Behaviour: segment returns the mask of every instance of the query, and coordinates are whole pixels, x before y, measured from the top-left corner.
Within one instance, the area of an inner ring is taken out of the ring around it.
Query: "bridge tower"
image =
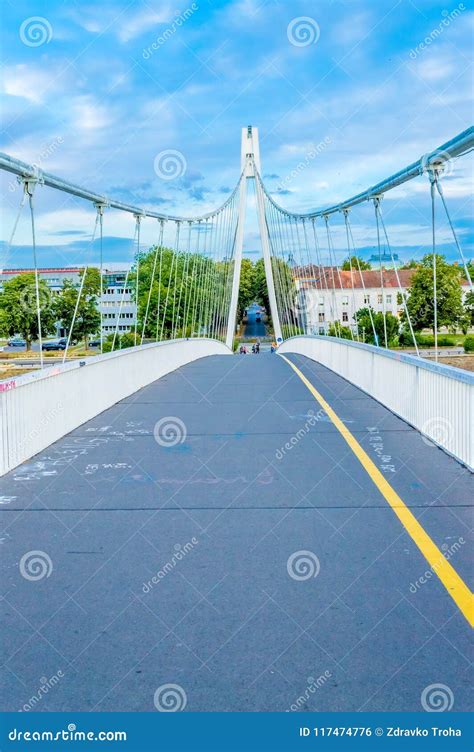
[[[234,258],[233,283],[227,330],[226,344],[232,348],[235,329],[240,278],[247,195],[247,181],[251,179],[255,180],[258,220],[270,307],[276,341],[282,341],[282,334],[277,305],[272,269],[269,236],[264,207],[264,195],[256,173],[261,174],[260,154],[258,132],[257,127],[249,126],[242,129],[241,148],[241,168],[243,179],[240,184],[239,209]]]

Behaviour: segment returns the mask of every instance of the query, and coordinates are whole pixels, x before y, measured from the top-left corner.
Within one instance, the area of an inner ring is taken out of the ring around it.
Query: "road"
[[[248,307],[247,322],[243,333],[244,338],[249,338],[266,337],[266,328],[263,321],[256,321],[257,311],[260,311],[260,306],[254,304]]]
[[[279,355],[263,354],[259,357],[215,356],[186,365],[106,411],[1,479],[2,554],[2,707],[7,710],[32,709],[30,701],[46,678],[51,686],[33,703],[36,711],[154,711],[163,685],[171,684],[185,711],[421,711],[440,683],[448,705],[459,711],[470,709],[469,623],[327,413],[322,409],[298,374]],[[472,505],[472,478],[469,472],[368,396],[327,369],[300,356],[289,356],[338,416],[466,583],[473,577],[469,554]]]

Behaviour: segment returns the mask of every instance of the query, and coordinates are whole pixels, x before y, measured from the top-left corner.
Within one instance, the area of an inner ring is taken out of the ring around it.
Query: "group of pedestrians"
[[[256,343],[252,344],[252,349],[251,347],[252,354],[259,354],[260,352],[260,341],[258,340],[257,339]],[[240,347],[239,352],[241,354],[247,354],[248,351],[246,346],[243,343]]]
[[[258,338],[257,341],[252,345],[251,350],[252,354],[260,354],[260,341]],[[249,353],[247,347],[245,344],[241,344],[239,350],[240,355]],[[278,344],[274,341],[271,344],[271,351],[272,353],[276,352]]]

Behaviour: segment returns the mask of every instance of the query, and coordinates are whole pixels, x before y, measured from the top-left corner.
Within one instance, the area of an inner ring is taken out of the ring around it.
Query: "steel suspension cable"
[[[384,345],[387,350],[388,348],[387,332],[386,313],[383,271],[382,258],[379,220],[379,212],[378,210],[381,198],[376,196],[373,200],[374,204],[376,221],[378,253],[379,257],[380,277],[381,290],[383,323],[384,331]]]
[[[473,289],[473,284],[465,257],[460,244],[448,209],[439,175],[435,172],[434,180],[436,187],[442,201],[445,211],[452,233],[456,246],[461,258],[464,268],[467,280],[472,292]]]
[[[167,315],[170,292],[173,276],[174,261],[177,256],[177,246],[179,242],[179,231],[180,221],[175,221],[176,228],[176,232],[174,245],[172,249],[171,262],[166,295],[164,309],[162,319],[162,323],[160,335],[160,341],[163,341],[164,328]],[[170,334],[170,339],[172,335],[172,328]]]
[[[275,292],[278,312],[282,326],[286,324],[284,312],[281,282],[281,277],[278,258],[277,237],[275,222],[274,210],[272,206],[264,196],[265,213],[267,217],[267,225],[269,229],[269,242],[271,258],[271,265],[275,286]]]
[[[188,269],[190,253],[189,250],[190,246],[191,228],[191,223],[188,223],[188,236],[186,246],[186,250],[184,251],[183,266],[183,270],[177,310],[177,317],[176,328],[173,335],[173,338],[177,338],[179,318],[181,317],[181,337],[185,337],[185,327],[184,312],[185,300],[183,306],[183,315],[181,316],[181,306],[183,294],[183,289],[186,292],[187,279],[188,275]]]
[[[64,363],[66,359],[72,335],[79,306],[88,269],[88,266],[84,267],[80,285],[77,296],[72,319],[69,329],[66,345],[62,358],[62,363]],[[93,246],[100,218],[99,211],[97,209],[94,226],[90,242],[91,246]]]
[[[188,277],[185,292],[183,318],[184,324],[183,322],[185,336],[187,337],[188,319],[188,314],[190,313],[191,303],[193,292],[193,286],[195,267],[195,257],[192,251],[192,238],[193,222],[188,222],[188,253],[189,257],[188,264]],[[190,331],[190,337],[192,334],[192,327]]]
[[[137,243],[136,262],[137,262],[136,271],[135,304],[136,310],[135,315],[134,338],[134,345],[137,346],[137,333],[138,321],[139,299],[139,283],[140,261],[140,237],[141,221],[142,215],[136,214],[137,228]]]
[[[436,227],[435,204],[435,182],[436,170],[434,169],[429,173],[430,181],[431,211],[432,241],[433,280],[433,293],[434,333],[435,355],[435,361],[437,362],[439,358],[438,347],[438,321],[437,298],[437,270],[436,247]]]
[[[175,249],[176,257],[176,279],[173,290],[173,299],[172,316],[170,336],[172,340],[175,336],[175,323],[178,319],[178,313],[176,303],[176,294],[179,282],[179,275],[180,261],[183,261],[183,265],[184,267],[184,260],[182,257],[180,251],[180,237],[181,223],[177,223],[176,245]],[[183,276],[183,267],[181,273]]]
[[[387,231],[380,206],[379,204],[378,209],[380,223],[382,227],[387,248],[389,250],[398,286],[400,295],[404,308],[417,356],[419,356],[419,350],[409,311],[407,304],[406,297],[403,291],[399,274],[392,251]]]
[[[36,181],[30,181],[26,180],[24,184],[28,197],[32,237],[32,248],[34,268],[36,305],[37,322],[40,353],[40,368],[42,369],[44,364],[43,360],[42,337],[41,310],[39,283],[39,275],[37,263],[36,241],[35,220],[33,196],[36,183]]]
[[[103,266],[103,218],[105,205],[100,203],[95,204],[99,219],[99,263],[100,285],[99,292],[100,300],[99,304],[100,324],[100,347],[101,355],[103,352],[103,313],[104,303]]]
[[[360,279],[363,291],[364,291],[364,298],[366,291],[365,283],[361,268],[359,256],[357,254],[351,226],[348,214],[350,210],[344,210],[345,221],[347,230],[348,230],[357,264]],[[372,308],[369,303],[368,311],[372,329],[375,344],[378,346],[378,336],[376,331]]]
[[[196,233],[196,264],[198,265],[196,277],[194,285],[194,296],[191,331],[191,336],[193,336],[194,330],[197,325],[197,316],[198,294],[198,288],[200,276],[200,258],[199,254],[200,240],[200,227],[201,221],[199,220],[197,224]]]
[[[152,272],[148,294],[145,312],[142,329],[140,345],[144,345],[143,344],[146,328],[150,306],[157,265],[158,255],[162,247],[163,241],[163,237],[164,225],[163,221],[160,221],[160,229],[158,241],[158,244],[155,251],[153,262]],[[138,310],[137,315],[138,317]]]
[[[157,301],[156,322],[156,332],[155,341],[158,342],[159,340],[160,308],[161,302],[162,274],[164,248],[164,221],[160,220],[162,226],[161,233],[160,261],[159,264],[158,289]]]
[[[112,353],[115,349],[115,346],[117,335],[119,329],[120,321],[122,316],[122,312],[127,286],[130,273],[130,267],[126,273],[120,303],[112,344]],[[134,235],[132,243],[132,250],[134,250],[137,236],[138,232],[138,224],[139,226],[138,217],[140,215],[135,215],[135,226]]]
[[[277,256],[278,265],[281,270],[282,294],[286,311],[288,331],[292,331],[292,326],[291,305],[290,301],[291,297],[290,279],[289,274],[286,273],[287,266],[284,259],[285,251],[285,215],[275,207],[275,215],[277,226],[277,233],[281,252],[282,266],[279,262],[278,255]]]
[[[343,213],[345,222],[346,240],[347,248],[350,270],[351,281],[352,299],[352,318],[355,322],[356,326],[356,333],[358,343],[360,340],[359,324],[357,319],[356,312],[355,285],[354,287],[354,274],[352,262],[352,253],[350,245],[349,231],[347,219],[348,211],[350,210],[344,210]]]
[[[329,227],[329,220],[328,215],[324,215],[324,219],[326,227],[327,240],[328,244],[329,262],[331,271],[332,283],[332,291],[333,307],[332,311],[334,327],[337,334],[338,325],[339,323],[339,333],[337,336],[341,337],[341,330],[339,321],[336,322],[337,309],[336,298],[336,292],[335,294],[336,287],[332,255],[331,242],[331,237]]]

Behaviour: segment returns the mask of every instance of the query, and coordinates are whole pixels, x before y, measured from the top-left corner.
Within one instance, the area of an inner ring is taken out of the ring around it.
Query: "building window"
[[[349,297],[347,296],[343,296],[342,299],[342,304],[344,305],[348,305],[349,301]]]
[[[348,322],[348,312],[344,311],[343,310],[342,317],[342,321],[344,322]]]
[[[325,318],[325,316],[324,312],[320,312],[318,315],[318,318],[319,322],[324,322]]]
[[[379,293],[377,296],[377,300],[378,304],[382,304],[383,300],[383,298],[382,294]]]
[[[364,304],[370,304],[370,294],[365,294],[364,297]]]
[[[386,302],[389,304],[393,303],[392,302],[392,295],[390,294],[386,296]]]

